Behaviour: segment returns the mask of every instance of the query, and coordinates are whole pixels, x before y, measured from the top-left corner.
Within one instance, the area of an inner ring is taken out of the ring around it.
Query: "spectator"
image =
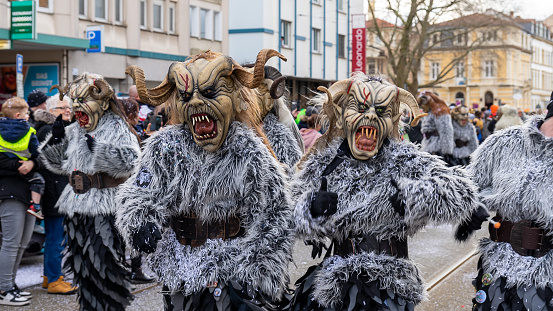
[[[18,306],[29,305],[31,293],[20,290],[15,283],[15,277],[25,249],[31,238],[36,218],[26,212],[31,199],[30,184],[28,180],[23,178],[23,174],[34,172],[39,167],[36,159],[25,160],[20,163],[19,159],[10,159],[6,152],[0,152],[0,219],[2,227],[2,246],[0,250],[0,305]],[[8,117],[13,117],[17,114],[21,115],[26,113],[28,107],[22,99],[11,98],[2,106],[2,114]],[[0,123],[26,124],[28,132],[33,132],[26,122],[17,121],[2,118]],[[18,111],[14,111],[17,101],[24,106]],[[5,142],[6,137],[2,137],[1,141]]]
[[[64,281],[64,276],[61,270],[65,238],[63,225],[64,215],[60,213],[56,205],[61,194],[69,182],[68,176],[56,174],[46,169],[42,169],[41,173],[44,177],[46,184],[45,192],[43,198],[43,202],[44,224],[46,237],[44,247],[44,262],[43,269],[44,273],[42,287],[46,289],[48,293],[66,295],[76,293],[76,288],[71,286],[69,282]],[[71,123],[72,117],[72,102],[70,98],[66,96],[61,102],[58,96],[52,96],[46,102],[46,110],[39,110],[35,112],[36,127],[38,140],[43,143],[52,130],[52,125],[57,117],[61,115],[62,121],[67,125]]]
[[[302,137],[304,141],[306,151],[309,149],[322,134],[319,132],[320,128],[320,124],[317,124],[318,118],[318,114],[314,113],[312,113],[307,119],[307,128],[304,128],[300,129],[300,132]]]
[[[483,140],[482,135],[482,131],[484,124],[482,120],[482,112],[478,110],[474,112],[474,117],[472,121],[472,122],[475,127],[478,139],[479,143],[480,142]]]
[[[129,95],[129,98],[133,99],[139,104],[140,108],[138,116],[140,121],[144,121],[146,119],[147,115],[153,111],[153,107],[148,105],[141,102],[137,91],[136,85],[132,85],[129,89],[128,91]]]
[[[498,113],[498,120],[495,127],[495,131],[501,130],[507,128],[511,126],[524,124],[522,120],[518,115],[517,109],[509,105],[504,105],[499,108]]]
[[[46,110],[46,100],[49,98],[44,93],[38,90],[34,90],[28,95],[27,102],[30,108],[30,112],[29,116],[30,118],[29,122],[33,128],[36,124],[35,118],[34,117],[34,113],[38,110]]]

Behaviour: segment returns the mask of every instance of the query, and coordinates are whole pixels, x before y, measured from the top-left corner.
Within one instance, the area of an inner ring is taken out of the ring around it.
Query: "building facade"
[[[511,17],[494,15],[475,14],[464,18],[464,23],[472,24],[487,20],[494,20],[484,27],[478,28],[461,36],[452,35],[453,40],[447,40],[433,49],[426,55],[418,78],[424,83],[437,79],[446,67],[445,82],[440,83],[432,88],[448,103],[462,102],[471,107],[488,107],[493,104],[510,104],[522,109],[531,109],[531,83],[532,39],[531,35]],[[442,27],[454,25],[457,21],[443,23]],[[472,47],[465,57],[461,57],[468,47]],[[465,33],[463,29],[459,29],[460,33]]]
[[[163,80],[171,63],[175,61],[183,61],[189,56],[208,49],[218,52],[228,53],[228,1],[218,0],[57,0],[41,0],[36,2],[37,9],[36,20],[37,35],[35,40],[12,40],[9,49],[0,50],[0,66],[14,66],[16,54],[23,54],[25,71],[29,73],[25,78],[25,93],[28,94],[33,86],[39,86],[43,89],[49,88],[48,83],[64,85],[75,76],[83,72],[92,72],[104,75],[117,92],[126,92],[132,81],[123,74],[128,65],[138,65],[145,69],[148,87],[155,86]],[[103,26],[104,53],[86,53],[90,43],[86,37],[87,26]],[[10,40],[10,18],[12,1],[0,0],[0,36],[0,40]],[[28,79],[34,78],[41,80],[34,73],[41,70],[46,63],[49,67],[50,78],[45,81],[35,81],[28,87]]]
[[[287,86],[291,93],[291,100],[305,102],[305,97],[310,97],[319,85],[326,85],[334,81],[346,78],[350,75],[351,61],[351,14],[363,14],[363,0],[261,0],[257,1],[241,0],[229,0],[230,17],[229,28],[229,51],[231,56],[240,63],[253,63],[258,51],[265,48],[271,48],[278,51],[286,57],[288,61],[273,59],[267,64],[278,68],[287,78]]]

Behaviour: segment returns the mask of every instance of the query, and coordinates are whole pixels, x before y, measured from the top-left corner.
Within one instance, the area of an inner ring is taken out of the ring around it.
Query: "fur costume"
[[[470,121],[468,116],[469,110],[467,106],[461,106],[454,108],[452,114],[454,121],[452,122],[454,133],[454,140],[455,146],[453,150],[453,162],[458,165],[468,165],[470,161],[470,155],[478,146],[478,140],[475,127]]]
[[[271,146],[280,162],[286,164],[290,170],[290,171],[301,158],[303,154],[302,148],[303,146],[303,140],[301,140],[301,146],[298,142],[293,131],[282,123],[278,121],[277,117],[272,113],[268,113],[263,122],[263,130],[267,137]],[[297,127],[294,123],[295,130],[298,131]]]
[[[392,119],[399,120],[399,102],[408,104],[416,117],[419,110],[415,100],[408,92],[371,77],[355,76],[350,79],[338,82],[327,91],[327,100],[324,105],[326,114],[330,105],[343,107],[342,113],[336,108],[329,113],[344,117],[341,130],[331,125],[325,135],[320,138],[298,165],[300,169],[294,177],[291,185],[297,234],[302,238],[310,240],[320,240],[325,237],[331,238],[334,244],[349,241],[353,244],[366,236],[372,236],[378,242],[394,239],[404,241],[431,222],[457,223],[468,218],[478,205],[475,187],[461,168],[449,168],[435,156],[418,150],[414,144],[400,141],[397,122],[388,130],[374,123],[379,118],[383,119],[393,110]],[[318,268],[313,268],[299,281],[291,310],[411,310],[425,297],[424,282],[415,264],[407,258],[384,253],[360,248],[346,256],[338,254],[327,256]],[[313,206],[322,190],[322,177],[337,158],[343,159],[326,177],[329,192],[338,193],[337,210],[333,215],[313,216]],[[359,149],[336,157],[346,147],[352,148],[349,138],[353,136]],[[357,153],[376,151],[375,155],[359,161]],[[380,148],[371,149],[371,143],[382,141]],[[360,116],[354,113],[355,109],[362,113],[368,111]],[[397,201],[403,207],[403,211],[396,206]],[[343,133],[353,130],[354,135]]]
[[[450,111],[446,104],[437,96],[430,92],[422,92],[419,96],[419,104],[428,115],[422,120],[421,131],[425,136],[421,144],[421,150],[425,151],[429,153],[444,156],[453,154],[453,150],[455,146],[453,138],[454,134]]]
[[[550,188],[553,183],[552,169],[553,165],[553,138],[545,137],[539,130],[538,126],[543,120],[543,116],[531,118],[523,125],[511,127],[487,138],[472,156],[472,162],[468,168],[474,180],[481,189],[484,204],[491,210],[495,211],[505,219],[514,222],[529,220],[545,230],[550,240],[553,227],[553,193]],[[479,272],[476,282],[477,289],[484,292],[484,302],[475,304],[475,310],[553,310],[553,250],[548,251],[543,257],[523,256],[514,251],[510,243],[493,241],[485,237],[480,243],[480,255]],[[481,278],[489,273],[491,284],[484,285]]]
[[[60,212],[66,214],[67,251],[69,256],[66,260],[65,267],[74,273],[74,283],[79,286],[78,295],[80,310],[122,310],[129,304],[132,298],[129,277],[130,273],[124,265],[125,255],[125,247],[114,225],[114,216],[116,211],[115,196],[118,187],[92,188],[83,193],[75,193],[72,185],[67,185],[60,197],[56,206]],[[90,176],[97,173],[109,174],[112,178],[127,178],[134,172],[134,164],[140,153],[137,137],[131,131],[127,123],[117,112],[111,87],[98,75],[85,73],[63,90],[60,89],[60,97],[67,93],[72,98],[74,110],[81,111],[80,120],[66,127],[64,137],[57,143],[52,143],[55,139],[51,133],[42,146],[41,156],[46,167],[52,172],[62,175],[70,175],[75,171],[79,171]],[[99,89],[103,94],[94,94],[95,88]],[[91,126],[94,121],[94,112],[98,117],[95,124]],[[93,144],[87,143],[89,137],[93,137]]]
[[[498,108],[498,115],[500,117],[495,126],[495,130],[493,131],[498,131],[512,126],[524,124],[522,120],[518,115],[518,111],[516,108],[509,105],[503,105]]]
[[[144,75],[140,67],[129,67],[128,72],[135,80],[142,101],[156,105],[170,98],[174,118],[179,124],[166,127],[148,140],[139,162],[141,169],[125,183],[118,196],[117,226],[127,242],[151,254],[147,255],[147,263],[164,284],[166,310],[237,310],[246,306],[255,310],[266,308],[275,309],[274,302],[280,299],[289,282],[288,269],[293,241],[293,233],[290,227],[291,208],[284,170],[272,152],[260,126],[258,97],[254,91],[262,84],[264,63],[272,56],[284,57],[272,50],[263,50],[259,54],[253,73],[237,65],[230,57],[208,52],[201,54],[189,61],[172,65],[165,83],[154,89],[146,89],[143,83]],[[195,244],[183,238],[184,234],[170,224],[185,217],[194,220],[196,227],[190,227],[196,233],[198,224],[209,226],[239,217],[242,233],[232,238],[208,237]],[[140,234],[151,227],[160,228],[160,241],[140,240]],[[169,90],[165,100],[159,100],[156,91]],[[197,82],[209,91],[198,91]]]

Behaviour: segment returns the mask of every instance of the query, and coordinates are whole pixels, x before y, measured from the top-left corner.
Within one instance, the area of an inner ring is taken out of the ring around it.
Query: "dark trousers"
[[[46,237],[44,247],[44,274],[47,278],[49,283],[57,281],[59,277],[63,275],[61,270],[63,257],[62,253],[65,247],[65,238],[63,222],[64,218],[63,216],[55,217],[45,216],[44,223]]]

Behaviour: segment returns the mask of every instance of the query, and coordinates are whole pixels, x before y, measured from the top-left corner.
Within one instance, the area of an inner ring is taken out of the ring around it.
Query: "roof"
[[[508,24],[521,28],[520,24],[522,19],[520,17],[514,18],[507,15],[501,13],[495,12],[496,15],[490,14],[475,13],[470,15],[464,16],[436,24],[435,26],[440,27],[458,27],[469,26],[469,25],[473,27],[479,25],[496,26],[500,26]]]
[[[376,18],[377,19],[371,19],[367,21],[366,22],[366,27],[369,28],[373,28],[374,26],[375,20],[376,22],[377,26],[381,28],[392,28],[396,27],[398,28],[402,28],[384,20]]]

